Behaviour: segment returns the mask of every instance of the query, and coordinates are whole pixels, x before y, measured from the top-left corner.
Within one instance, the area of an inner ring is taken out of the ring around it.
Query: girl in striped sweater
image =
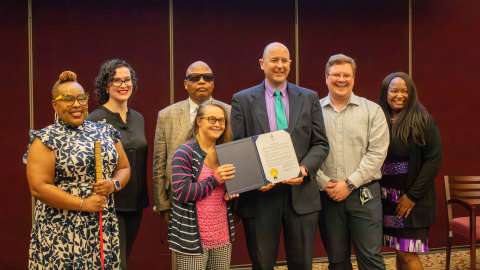
[[[208,269],[229,269],[234,231],[233,215],[227,201],[239,195],[229,197],[225,191],[224,182],[234,177],[235,169],[232,164],[219,165],[214,145],[230,141],[232,137],[226,110],[222,105],[214,102],[208,102],[199,106],[194,123],[193,133],[193,139],[179,147],[173,157],[172,164],[172,182],[173,192],[172,215],[170,220],[168,237],[170,249],[175,253],[175,264],[177,270]]]

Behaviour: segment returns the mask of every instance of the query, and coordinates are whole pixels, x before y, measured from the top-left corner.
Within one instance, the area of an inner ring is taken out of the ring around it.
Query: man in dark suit
[[[284,129],[290,133],[301,170],[301,176],[287,180],[279,184],[269,184],[257,190],[240,194],[238,205],[238,212],[244,224],[248,250],[254,269],[273,269],[277,256],[280,232],[283,226],[286,256],[289,269],[311,269],[314,250],[314,238],[318,216],[318,212],[321,208],[320,199],[315,180],[315,175],[319,166],[327,156],[329,148],[325,132],[323,118],[318,96],[315,92],[287,82],[291,62],[289,52],[285,45],[276,42],[265,46],[263,57],[259,60],[260,68],[265,72],[265,80],[260,84],[236,93],[232,100],[231,122],[234,140],[277,130]]]

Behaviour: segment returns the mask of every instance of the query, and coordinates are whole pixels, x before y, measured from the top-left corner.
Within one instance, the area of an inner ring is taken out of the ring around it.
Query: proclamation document
[[[260,188],[270,182],[276,183],[299,176],[300,170],[298,162],[290,135],[287,131],[281,130],[250,137],[216,146],[217,155],[220,164],[225,164],[230,163],[234,165],[236,172],[234,178],[225,182],[226,188],[229,194],[241,193]]]
[[[272,183],[277,183],[289,179],[297,177],[300,175],[300,169],[293,144],[289,133],[283,130],[276,131],[259,135],[256,140],[256,148],[262,165],[265,178]]]

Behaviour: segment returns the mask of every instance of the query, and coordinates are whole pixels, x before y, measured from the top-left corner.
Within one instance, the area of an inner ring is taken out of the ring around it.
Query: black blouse
[[[403,145],[408,151],[408,172],[405,184],[405,192],[409,199],[416,203],[406,221],[408,227],[413,228],[427,227],[435,222],[435,208],[436,204],[435,183],[435,179],[441,166],[442,154],[442,149],[441,140],[438,128],[432,118],[429,122],[425,130],[425,136],[426,144],[422,146],[416,144],[410,141],[408,144]],[[389,146],[395,146],[395,143]]]
[[[144,118],[140,113],[130,108],[127,113],[126,124],[122,120],[119,113],[112,112],[102,105],[89,114],[88,120],[95,121],[100,121],[104,119],[121,133],[121,141],[129,161],[131,169],[131,176],[127,185],[120,191],[114,194],[116,211],[136,211],[148,207],[148,198],[146,178],[147,148],[148,148],[144,130]]]

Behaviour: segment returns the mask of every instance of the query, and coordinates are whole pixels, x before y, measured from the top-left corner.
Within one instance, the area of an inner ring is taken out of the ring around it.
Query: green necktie
[[[277,130],[281,130],[286,129],[288,128],[288,124],[284,108],[282,101],[282,98],[280,90],[276,90],[274,91],[275,101],[275,112],[276,116]]]

